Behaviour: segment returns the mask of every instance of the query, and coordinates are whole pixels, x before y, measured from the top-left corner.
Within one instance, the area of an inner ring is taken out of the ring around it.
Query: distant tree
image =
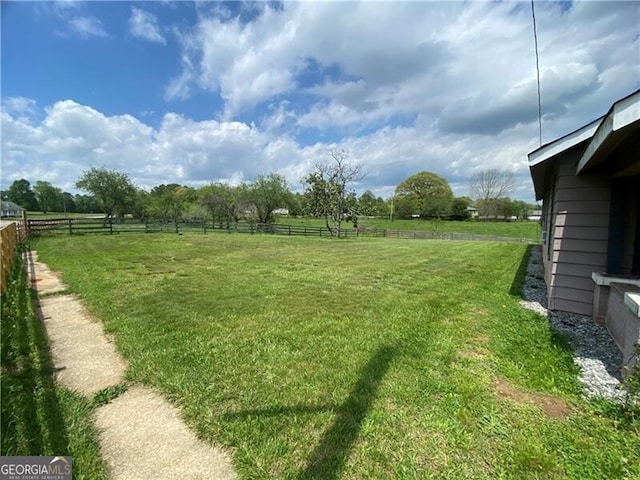
[[[471,200],[469,197],[464,196],[460,197],[457,197],[453,199],[451,211],[451,219],[456,220],[468,220],[471,216],[468,208],[471,204]]]
[[[76,206],[76,211],[79,213],[103,213],[103,209],[99,200],[95,196],[91,195],[76,194],[74,197],[74,202]]]
[[[319,161],[315,166],[313,171],[304,178],[305,191],[311,214],[324,218],[326,227],[332,236],[338,236],[343,220],[351,221],[357,226],[357,217],[355,197],[349,190],[350,185],[364,178],[361,165],[349,161],[349,156],[346,150],[335,148],[329,151],[332,160],[326,161]]]
[[[62,211],[57,207],[62,207],[62,191],[58,188],[53,186],[50,182],[38,180],[34,183],[33,189],[41,211],[45,214],[50,211]]]
[[[409,218],[413,215],[417,215],[440,218],[449,215],[453,199],[453,193],[447,181],[443,178],[434,173],[425,171],[411,176],[399,184],[396,188],[394,198],[394,209],[397,216],[403,218]]]
[[[7,191],[7,199],[10,201],[15,203],[29,211],[38,210],[38,202],[29,182],[25,179],[21,179],[13,182]]]
[[[389,217],[391,204],[389,199],[386,200],[381,197],[376,197],[376,211],[375,216],[380,217]]]
[[[358,199],[358,213],[363,216],[375,216],[377,213],[377,202],[376,198],[370,190],[365,190]]]
[[[198,191],[198,202],[205,210],[212,221],[227,221],[232,222],[238,220],[238,210],[239,196],[238,188],[222,183],[212,183],[202,187]]]
[[[513,215],[517,217],[517,219],[521,221],[526,220],[530,214],[530,212],[534,210],[533,206],[524,201],[518,200],[513,200],[512,205],[513,203]]]
[[[197,196],[195,190],[189,187],[173,183],[167,185],[163,184],[153,188],[146,199],[147,205],[147,213],[152,217],[165,221],[171,221],[175,223],[187,217],[185,214],[195,202],[194,201]]]
[[[75,187],[91,193],[100,201],[103,210],[105,214],[104,223],[110,218],[115,216],[119,217],[123,217],[127,209],[131,207],[134,201],[136,194],[136,188],[126,174],[103,168],[94,167],[84,172],[75,185]]]
[[[492,169],[488,169],[475,173],[470,180],[469,193],[471,198],[475,200],[479,215],[486,218],[499,215],[498,211],[501,203],[496,200],[503,198],[508,197],[512,190],[515,182],[513,172],[506,170]]]
[[[303,194],[297,192],[291,195],[289,199],[289,213],[290,217],[305,216],[308,214],[308,207],[307,203],[306,198]]]
[[[273,212],[278,208],[284,208],[289,202],[290,192],[284,177],[274,173],[266,175],[260,175],[252,182],[247,186],[246,199],[254,208],[257,222],[262,223],[269,223],[273,222],[274,218]]]
[[[513,202],[510,198],[506,197],[502,197],[495,200],[495,207],[497,215],[504,218],[505,220],[509,220],[513,217],[515,212],[514,210],[514,206]]]
[[[74,197],[71,193],[67,192],[63,192],[61,198],[62,198],[63,206],[62,210],[63,212],[74,213],[78,210],[77,209],[75,202]]]
[[[3,190],[0,190],[0,200],[4,201],[8,201],[9,200],[8,196],[7,191]]]

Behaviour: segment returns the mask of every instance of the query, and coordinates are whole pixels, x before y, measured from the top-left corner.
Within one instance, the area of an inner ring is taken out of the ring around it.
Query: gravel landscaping
[[[574,352],[574,362],[581,367],[580,379],[585,388],[585,395],[589,397],[603,397],[609,399],[621,399],[625,396],[621,386],[620,366],[622,362],[622,354],[608,332],[605,326],[597,324],[589,317],[563,312],[548,311],[547,307],[546,286],[543,277],[543,265],[540,246],[532,249],[522,290],[523,299],[521,303],[525,307],[547,317],[551,325],[556,331],[565,335]]]

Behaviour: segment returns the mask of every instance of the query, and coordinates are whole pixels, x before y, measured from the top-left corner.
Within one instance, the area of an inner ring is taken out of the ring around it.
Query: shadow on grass
[[[23,268],[22,258],[17,258],[10,276],[7,292],[2,295],[1,315],[2,321],[1,341],[2,349],[1,361],[2,375],[0,399],[1,403],[1,417],[2,439],[0,447],[0,455],[50,455],[63,454],[68,451],[69,438],[57,396],[53,375],[53,367],[47,339],[43,324],[37,317],[33,308],[35,297]]]
[[[540,245],[528,244],[526,250],[521,259],[519,266],[514,275],[509,292],[511,296],[522,297],[522,287],[526,276],[527,268],[532,251],[535,248],[540,248]]]
[[[396,353],[396,347],[381,346],[372,356],[365,366],[361,370],[357,381],[345,402],[340,405],[304,405],[243,411],[223,416],[231,419],[239,417],[252,416],[271,416],[301,414],[311,414],[326,411],[334,411],[336,416],[331,426],[327,429],[310,457],[305,469],[298,474],[298,479],[315,479],[332,480],[338,477],[362,427],[362,423],[365,419],[377,394],[379,387]]]

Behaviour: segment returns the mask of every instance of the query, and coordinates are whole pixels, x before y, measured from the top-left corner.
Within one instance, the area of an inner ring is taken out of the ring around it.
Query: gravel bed
[[[574,353],[574,362],[581,368],[580,379],[584,386],[586,397],[603,397],[609,399],[621,399],[625,396],[621,386],[620,366],[622,362],[622,354],[608,332],[605,326],[597,324],[589,317],[563,312],[548,311],[547,307],[546,286],[543,275],[543,265],[540,247],[534,247],[531,251],[527,271],[522,290],[523,299],[520,303],[525,307],[547,317],[551,325],[556,331],[565,335]]]

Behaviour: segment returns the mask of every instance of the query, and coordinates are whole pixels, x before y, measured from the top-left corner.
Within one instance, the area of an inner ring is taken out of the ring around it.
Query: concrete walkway
[[[213,445],[206,445],[195,436],[182,421],[178,410],[151,389],[133,385],[112,401],[95,409],[94,420],[103,456],[110,468],[111,478],[115,480],[180,479],[186,480],[207,479],[227,480],[237,478],[226,452]],[[123,385],[126,364],[118,354],[114,345],[106,336],[99,321],[91,317],[76,296],[64,293],[67,289],[58,276],[37,259],[37,251],[24,253],[31,283],[38,296],[38,311],[44,323],[49,339],[57,382],[89,398],[105,388]]]

